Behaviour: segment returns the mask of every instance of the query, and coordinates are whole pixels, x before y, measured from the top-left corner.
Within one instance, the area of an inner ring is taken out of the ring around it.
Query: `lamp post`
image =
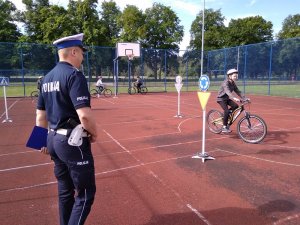
[[[203,0],[203,7],[202,22],[202,41],[201,45],[202,43],[201,50],[201,70],[200,74],[202,77],[203,73],[203,64],[204,48],[204,25],[205,9],[205,0]]]

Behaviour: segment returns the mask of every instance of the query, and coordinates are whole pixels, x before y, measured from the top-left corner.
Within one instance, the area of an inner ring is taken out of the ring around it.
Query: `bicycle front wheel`
[[[223,125],[223,113],[217,110],[211,110],[207,113],[206,120],[207,124],[210,131],[217,134],[221,133]]]
[[[246,117],[244,117],[238,122],[237,127],[237,131],[238,133],[240,138],[245,142],[255,144],[261,142],[265,137],[267,133],[267,126],[264,120],[258,116],[256,115],[250,115]]]
[[[148,91],[147,87],[143,86],[140,88],[141,94],[146,94]]]
[[[109,89],[104,89],[104,91],[103,92],[105,97],[111,97],[112,95],[112,91]]]
[[[92,89],[90,92],[91,97],[98,97],[98,91],[96,89]]]
[[[33,100],[36,100],[38,98],[39,94],[39,92],[37,91],[32,91],[30,96],[31,96],[32,101]]]
[[[134,87],[129,87],[128,89],[128,93],[131,95],[135,94],[136,92],[136,88]]]

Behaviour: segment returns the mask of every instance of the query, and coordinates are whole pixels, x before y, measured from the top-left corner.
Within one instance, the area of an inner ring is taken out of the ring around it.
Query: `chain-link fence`
[[[211,85],[209,90],[217,90],[220,84],[225,77],[226,71],[231,68],[237,68],[239,71],[239,79],[238,83],[240,87],[245,93],[271,95],[280,95],[294,97],[300,97],[300,90],[299,86],[300,74],[300,38],[293,38],[280,41],[275,41],[264,43],[241,46],[204,52],[203,63],[203,73],[210,77]],[[98,75],[102,76],[104,82],[113,89],[117,88],[116,93],[126,93],[131,82],[138,76],[142,78],[149,91],[155,92],[168,91],[176,91],[175,86],[175,77],[180,74],[183,78],[183,86],[182,91],[193,91],[198,90],[198,82],[201,72],[201,51],[184,51],[176,52],[172,50],[158,49],[141,49],[141,57],[135,58],[131,61],[126,58],[121,58],[116,60],[115,48],[107,47],[90,47],[86,54],[82,69],[84,71],[90,87],[94,86]],[[10,82],[10,86],[6,88],[8,97],[18,96],[30,96],[30,93],[36,89],[36,82],[38,77],[46,75],[55,65],[58,60],[55,47],[49,45],[22,43],[0,43],[0,77],[8,77]]]

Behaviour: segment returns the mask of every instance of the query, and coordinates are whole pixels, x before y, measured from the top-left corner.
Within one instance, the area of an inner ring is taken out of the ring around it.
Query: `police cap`
[[[87,49],[83,46],[83,42],[82,42],[84,34],[83,33],[79,33],[81,34],[78,34],[61,38],[53,42],[53,43],[57,48],[59,50],[65,48],[77,46],[81,48],[82,48],[83,51],[87,51]]]

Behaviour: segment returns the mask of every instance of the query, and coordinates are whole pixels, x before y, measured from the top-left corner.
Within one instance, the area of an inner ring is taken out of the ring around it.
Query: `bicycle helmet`
[[[231,75],[235,73],[238,73],[238,70],[234,69],[231,69],[227,71],[227,76]]]

